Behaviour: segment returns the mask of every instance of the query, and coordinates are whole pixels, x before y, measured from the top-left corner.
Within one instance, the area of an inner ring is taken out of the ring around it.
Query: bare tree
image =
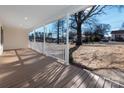
[[[60,28],[60,22],[62,21],[58,20],[57,23],[57,44],[59,44],[59,40]]]
[[[60,32],[61,34],[64,39],[64,33],[65,29],[64,25],[65,23],[65,19],[59,19],[54,25],[55,30],[56,28],[57,34],[57,44],[61,43],[60,42]]]
[[[96,41],[100,41],[103,37],[104,39],[105,34],[106,36],[110,30],[111,26],[108,24],[97,24],[95,27],[93,34],[94,34]]]
[[[29,40],[33,42],[34,40],[34,34],[33,33],[29,35]]]
[[[71,19],[71,28],[78,30],[77,31],[77,36],[76,45],[81,45],[82,43],[82,42],[81,27],[83,23],[86,23],[90,21],[95,22],[93,16],[104,14],[104,13],[103,9],[107,6],[94,5],[96,6],[93,6],[85,10],[79,11],[81,12],[75,13],[75,14],[71,16],[70,21]]]
[[[85,42],[93,41],[91,42],[96,41],[100,41],[103,37],[104,39],[105,34],[106,36],[110,30],[110,27],[112,27],[108,24],[100,24],[99,23],[95,24],[92,28],[88,28],[84,30],[85,40]]]

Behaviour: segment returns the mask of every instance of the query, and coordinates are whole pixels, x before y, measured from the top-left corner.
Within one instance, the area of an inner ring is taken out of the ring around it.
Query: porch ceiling
[[[4,5],[2,6],[1,4],[0,9],[0,21],[3,25],[7,25],[15,27],[30,29],[35,28],[42,25],[47,23],[51,21],[66,15],[67,13],[71,13],[78,10],[88,7],[88,5]]]

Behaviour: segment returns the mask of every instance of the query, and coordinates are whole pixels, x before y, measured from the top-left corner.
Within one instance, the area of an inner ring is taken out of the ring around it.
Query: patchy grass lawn
[[[73,62],[75,62],[75,63],[86,67],[90,69],[91,69],[91,71],[95,72],[95,73],[108,78],[121,83],[124,84],[124,45],[119,45],[107,44],[109,45],[103,44],[92,44],[88,45],[87,44],[83,45],[77,48],[77,50],[73,52],[72,56],[73,58]],[[72,46],[71,44],[71,48],[76,46]]]

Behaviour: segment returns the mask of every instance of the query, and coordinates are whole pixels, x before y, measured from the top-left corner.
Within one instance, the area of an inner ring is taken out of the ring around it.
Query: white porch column
[[[46,54],[46,43],[45,39],[46,35],[45,36],[46,28],[47,27],[43,26],[44,30],[44,36],[43,40],[44,38],[43,43],[43,53]]]
[[[4,54],[3,53],[3,31],[1,26],[0,28],[0,55]]]
[[[66,43],[65,56],[65,64],[68,65],[69,65],[69,30],[70,32],[69,23],[69,14],[67,14],[67,26],[66,39]]]

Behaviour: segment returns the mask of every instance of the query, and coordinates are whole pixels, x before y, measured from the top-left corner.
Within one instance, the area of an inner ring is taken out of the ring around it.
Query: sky
[[[124,8],[120,8],[120,9],[116,7],[110,7],[112,8],[108,7],[104,9],[105,14],[102,14],[94,17],[97,19],[98,23],[103,24],[109,24],[111,26],[110,31],[110,33],[109,31],[107,37],[108,35],[111,36],[111,31],[115,30],[124,29],[123,27],[122,29],[122,23],[124,23]],[[83,27],[86,28],[88,27]]]
[[[105,9],[105,14],[106,12],[105,16],[104,14],[96,17],[97,19],[100,23],[109,24],[111,25],[111,30],[120,29],[122,25],[122,24],[124,21],[124,9],[123,7],[120,11],[118,8],[113,8],[109,9],[111,8],[107,9],[109,8]]]
[[[123,21],[124,23],[124,9],[123,7],[120,11],[118,8],[112,7],[114,8],[105,8],[105,10],[104,10],[106,14],[101,14],[103,15],[96,16],[96,20],[97,19],[99,23],[108,24],[112,25],[111,26],[110,32],[113,30],[123,29],[121,28]],[[55,32],[53,32],[54,30],[54,25],[53,27],[54,22],[52,23],[51,23],[47,25],[46,26],[47,33],[49,33],[51,31],[54,33],[54,37],[56,37],[56,36]],[[35,30],[37,31],[41,31],[42,33],[43,29],[42,27],[39,28]],[[110,36],[110,33],[109,34]]]

